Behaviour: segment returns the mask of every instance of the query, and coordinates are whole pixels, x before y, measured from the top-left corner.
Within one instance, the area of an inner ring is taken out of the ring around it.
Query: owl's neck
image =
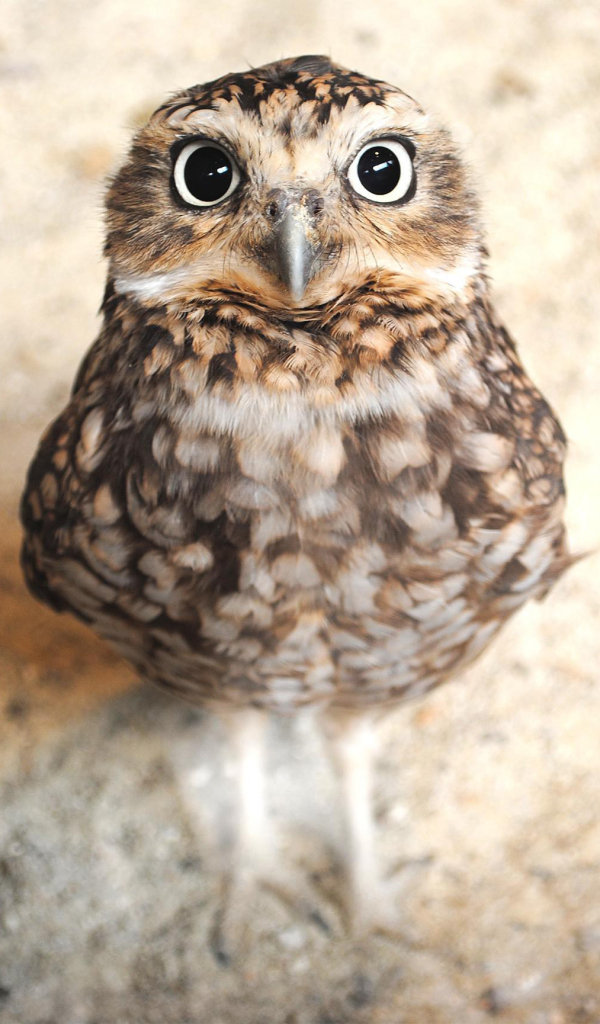
[[[394,294],[364,290],[344,302],[313,312],[302,320],[285,318],[240,300],[239,295],[225,294],[177,304],[144,304],[109,288],[103,305],[108,335],[118,330],[120,355],[139,366],[148,385],[165,386],[185,399],[180,413],[191,429],[254,435],[278,429],[291,435],[301,434],[311,423],[357,422],[387,415],[400,408],[416,417],[449,403],[454,388],[477,388],[473,367],[490,312],[483,280],[478,293],[444,302],[421,292]]]

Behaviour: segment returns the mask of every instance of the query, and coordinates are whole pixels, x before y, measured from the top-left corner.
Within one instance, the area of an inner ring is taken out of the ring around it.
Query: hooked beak
[[[300,199],[287,203],[283,213],[274,225],[270,244],[272,269],[289,293],[296,305],[302,301],[307,286],[316,271],[318,258],[321,251],[321,246],[316,229],[316,214]]]

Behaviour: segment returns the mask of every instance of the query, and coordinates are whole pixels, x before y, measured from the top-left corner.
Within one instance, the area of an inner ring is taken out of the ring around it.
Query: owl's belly
[[[60,591],[118,651],[135,664],[143,676],[191,700],[214,705],[251,703],[284,711],[315,702],[362,705],[410,699],[431,689],[474,658],[486,645],[504,621],[536,587],[552,556],[551,537],[532,538],[525,523],[510,520],[494,530],[474,527],[469,536],[460,536],[453,521],[442,516],[421,535],[414,531],[401,546],[331,533],[325,545],[325,532],[296,523],[279,513],[280,532],[288,521],[291,533],[259,548],[252,541],[265,527],[260,515],[252,518],[248,547],[239,550],[240,567],[235,586],[220,594],[215,584],[203,586],[202,543],[173,549],[170,554],[154,548],[137,560],[137,588],[116,590],[107,580],[92,582],[89,568],[61,566]],[[505,585],[519,553],[519,570],[512,573],[516,587]]]
[[[516,608],[530,596],[544,591],[561,566],[562,498],[550,496],[546,505],[526,506],[521,482],[505,453],[500,464],[497,444],[492,447],[491,472],[473,469],[454,478],[451,449],[425,459],[424,442],[398,440],[391,464],[389,437],[370,446],[387,457],[393,480],[374,472],[364,437],[353,438],[347,462],[344,448],[327,434],[324,446],[304,444],[302,461],[287,442],[267,452],[241,445],[234,451],[226,438],[172,442],[161,426],[155,430],[150,453],[140,440],[137,459],[128,467],[125,454],[101,462],[83,422],[76,474],[62,456],[70,435],[60,420],[33,468],[26,503],[27,530],[23,558],[30,585],[43,598],[80,615],[145,677],[196,701],[220,705],[250,703],[287,709],[318,701],[342,704],[366,704],[418,697],[474,658]]]

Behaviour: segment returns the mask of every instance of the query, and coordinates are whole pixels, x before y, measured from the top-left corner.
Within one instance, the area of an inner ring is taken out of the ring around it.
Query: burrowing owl
[[[139,134],[108,192],[107,277],[102,331],[79,370],[71,400],[44,436],[30,471],[23,505],[25,574],[35,596],[86,621],[147,678],[178,694],[250,720],[248,709],[290,710],[317,704],[337,710],[348,778],[367,762],[344,743],[357,712],[424,694],[473,660],[526,598],[543,596],[569,561],[562,524],[564,435],[549,405],[531,382],[490,302],[477,205],[467,175],[448,135],[402,90],[313,56],[275,63],[188,89],[161,105]],[[351,817],[354,904],[358,918],[368,916],[367,882],[373,858],[365,803],[358,795]],[[258,774],[245,772],[246,786],[246,840],[259,816]],[[248,768],[252,727],[242,728]]]

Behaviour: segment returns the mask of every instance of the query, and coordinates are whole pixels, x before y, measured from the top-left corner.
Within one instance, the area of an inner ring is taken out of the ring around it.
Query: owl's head
[[[431,121],[414,100],[399,89],[342,68],[325,57],[311,56],[281,61],[186,90],[161,106],[135,139],[126,163],[114,178],[108,194],[108,234],[106,248],[117,289],[144,300],[179,301],[224,296],[287,315],[303,316],[358,289],[463,290],[479,268],[481,247],[475,204],[465,172],[447,133]]]

